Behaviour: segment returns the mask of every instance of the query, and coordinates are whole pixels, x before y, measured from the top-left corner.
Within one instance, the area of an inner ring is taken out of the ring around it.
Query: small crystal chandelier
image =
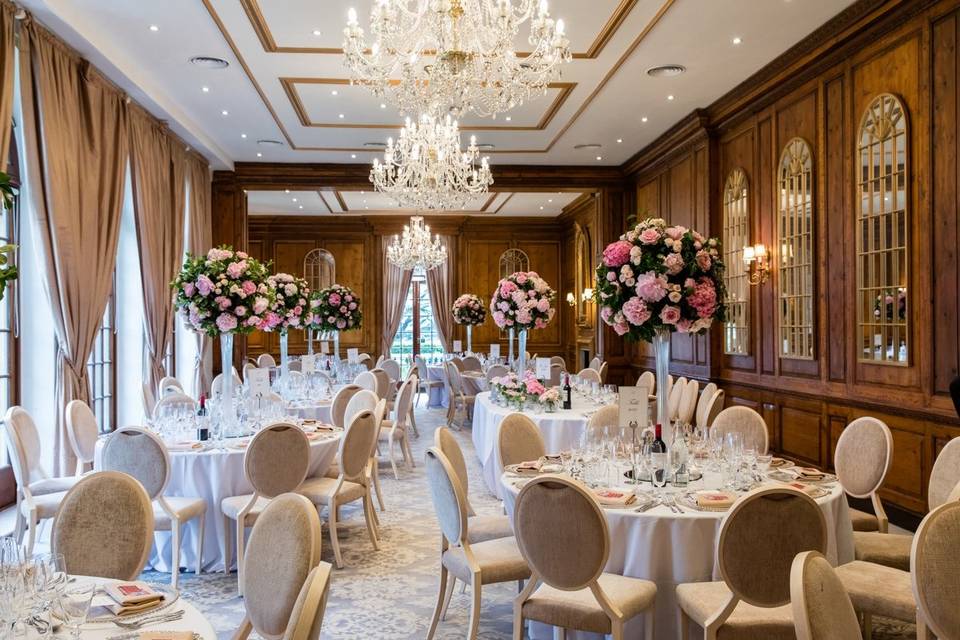
[[[350,8],[343,47],[352,82],[369,86],[376,96],[390,100],[404,113],[451,113],[456,116],[471,112],[483,117],[496,115],[546,93],[549,85],[560,77],[562,64],[572,59],[563,21],[550,18],[547,0],[375,0],[370,15],[371,44],[367,42],[354,9]],[[514,45],[521,26],[527,21],[530,29],[528,40],[531,52],[520,55],[515,52]]]
[[[376,190],[393,197],[401,207],[416,209],[434,209],[463,210],[474,196],[486,193],[493,180],[487,157],[479,160],[479,152],[474,135],[466,151],[461,150],[458,124],[447,115],[445,122],[439,122],[431,115],[423,115],[417,123],[408,118],[395,144],[393,139],[389,137],[382,164],[378,158],[374,159],[370,179]]]
[[[387,259],[402,270],[412,270],[418,268],[428,271],[445,262],[447,258],[446,248],[442,245],[438,235],[431,238],[429,226],[425,225],[423,217],[415,216],[410,218],[410,224],[404,226],[402,236],[394,236],[394,241],[387,249]]]

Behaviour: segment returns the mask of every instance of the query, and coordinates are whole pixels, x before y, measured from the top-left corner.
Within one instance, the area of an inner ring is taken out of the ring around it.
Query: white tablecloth
[[[640,514],[632,509],[604,509],[610,529],[611,547],[606,572],[651,580],[657,584],[655,632],[657,639],[680,639],[679,620],[675,588],[680,583],[721,580],[715,554],[723,513],[688,511],[677,515],[662,505]],[[840,486],[836,484],[829,495],[817,500],[826,518],[828,534],[827,557],[833,565],[854,561],[854,544],[847,502]],[[520,489],[512,483],[517,478],[503,474],[499,482],[507,512],[512,520],[515,501]],[[644,640],[642,617],[627,625],[625,638]],[[720,485],[718,475],[707,472],[703,481],[690,484],[691,489]],[[531,638],[552,638],[550,626],[533,624]],[[572,633],[568,631],[567,639],[601,638],[596,634]]]
[[[287,409],[295,415],[304,420],[315,420],[323,423],[332,424],[332,401],[303,402],[287,403]]]
[[[170,451],[171,469],[170,481],[163,495],[204,498],[207,502],[203,549],[203,565],[205,571],[222,571],[224,563],[223,537],[225,524],[220,505],[224,498],[252,493],[252,488],[244,474],[244,449],[228,447],[224,450],[215,450],[196,452]],[[310,442],[310,462],[308,477],[318,476],[325,473],[335,458],[340,440],[340,432],[332,437],[320,437]],[[155,542],[147,567],[160,571],[169,572],[172,549],[171,533],[155,532]],[[193,571],[196,565],[196,537],[198,533],[195,520],[184,525],[181,541],[181,566]],[[99,469],[102,440],[97,445],[95,465]],[[236,568],[235,551],[232,551],[231,568]],[[236,546],[231,537],[231,551]]]
[[[449,403],[447,386],[445,385],[431,387],[429,391],[428,407],[433,408],[442,407],[447,408]],[[434,365],[427,365],[428,380],[445,381],[445,377],[444,365],[436,364]]]
[[[483,468],[483,478],[490,491],[499,497],[503,498],[499,477],[502,471],[497,460],[496,449],[500,423],[513,409],[497,405],[491,401],[489,391],[477,395],[474,410],[472,432],[472,437],[476,452]],[[558,411],[554,413],[526,413],[539,426],[548,453],[569,449],[579,445],[582,434],[588,422],[588,418],[583,415],[583,411],[596,410],[596,406],[574,396],[573,408],[569,411]]]

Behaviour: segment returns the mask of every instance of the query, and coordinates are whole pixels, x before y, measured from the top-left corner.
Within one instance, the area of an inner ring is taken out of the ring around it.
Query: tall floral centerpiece
[[[261,329],[268,332],[278,331],[280,336],[281,380],[286,379],[289,372],[288,333],[289,329],[302,329],[313,318],[308,304],[310,293],[306,280],[286,273],[278,273],[267,277],[268,285],[275,293],[273,302],[262,318]]]
[[[362,316],[359,297],[348,287],[336,284],[313,293],[310,298],[310,311],[312,315],[311,327],[324,333],[333,338],[334,346],[334,357],[339,361],[340,356],[339,341],[339,335],[341,331],[347,331],[361,328]]]
[[[187,326],[196,332],[220,338],[222,370],[222,417],[225,432],[235,431],[237,419],[234,393],[233,362],[233,338],[235,334],[247,334],[263,326],[265,316],[274,302],[275,293],[268,280],[268,266],[241,251],[234,251],[231,246],[211,249],[205,256],[188,255],[179,273],[171,285],[175,292],[175,303]]]
[[[535,271],[516,272],[499,281],[492,297],[490,307],[495,324],[502,329],[507,329],[510,337],[509,350],[511,362],[515,365],[515,370],[522,375],[526,368],[526,352],[527,332],[532,329],[541,329],[546,327],[553,317],[555,310],[552,305],[556,292]],[[513,358],[513,339],[514,331],[518,332],[519,344],[519,353],[517,359]]]
[[[478,325],[482,325],[486,318],[487,311],[483,301],[477,296],[473,294],[463,294],[454,301],[452,308],[453,317],[455,322],[466,327],[467,343],[467,352],[472,353],[472,327]]]
[[[641,222],[604,249],[602,261],[596,272],[595,300],[599,306],[601,320],[627,340],[652,342],[655,348],[657,405],[658,421],[669,430],[667,395],[671,332],[702,334],[716,321],[725,321],[726,314],[723,278],[724,266],[720,257],[720,242],[682,226],[668,226],[663,219],[651,218]]]

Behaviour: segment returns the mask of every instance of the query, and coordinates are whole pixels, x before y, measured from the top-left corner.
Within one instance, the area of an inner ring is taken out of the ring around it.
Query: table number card
[[[347,357],[349,364],[359,364],[359,348],[348,348],[347,351]]]
[[[647,426],[648,413],[647,411],[648,395],[648,390],[646,386],[638,387],[634,386],[630,387],[621,386],[619,389],[619,423],[620,427],[629,427],[631,422],[636,422],[639,428],[643,428]]]
[[[549,358],[537,358],[535,362],[536,370],[536,378],[543,380],[549,380],[551,371],[551,362]]]
[[[500,358],[500,345],[497,343],[489,345],[489,358]]]
[[[453,343],[453,352],[456,353],[461,353],[463,350],[462,341],[460,340],[454,340]]]
[[[330,351],[329,350],[329,342],[327,341],[321,341],[320,344],[321,355],[329,355]]]
[[[308,354],[301,356],[301,373],[308,374],[314,372],[316,369],[316,364],[315,360],[316,356],[313,354]]]
[[[270,369],[260,368],[250,369],[247,373],[247,377],[250,396],[255,397],[259,396],[263,397],[267,396],[271,392],[270,385]]]

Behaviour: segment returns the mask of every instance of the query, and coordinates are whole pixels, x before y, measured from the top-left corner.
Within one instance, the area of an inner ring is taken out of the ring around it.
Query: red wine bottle
[[[666,454],[668,450],[666,445],[662,438],[662,423],[656,423],[655,428],[655,437],[653,442],[651,445],[651,454]]]
[[[565,380],[562,391],[563,391],[563,410],[572,410],[572,391],[570,383],[570,378],[569,374],[566,374]]]
[[[209,431],[206,420],[207,412],[205,404],[205,397],[202,393],[199,400],[199,408],[197,412],[198,421],[197,437],[200,442],[209,440]]]

